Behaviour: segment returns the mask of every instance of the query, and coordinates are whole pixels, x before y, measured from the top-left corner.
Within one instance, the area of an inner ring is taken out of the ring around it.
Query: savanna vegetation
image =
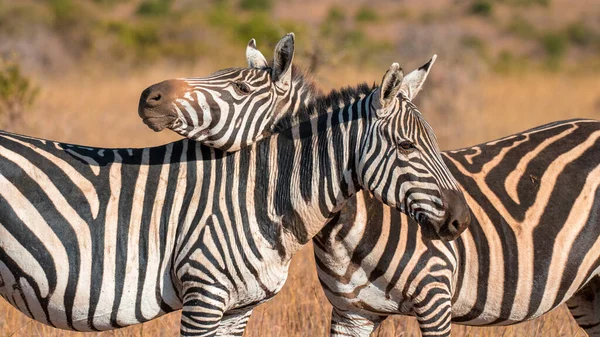
[[[140,92],[149,85],[167,78],[207,75],[214,70],[234,65],[243,66],[245,45],[250,38],[257,38],[259,48],[268,58],[277,40],[290,30],[296,33],[296,63],[310,70],[314,79],[323,90],[361,82],[377,82],[392,62],[398,62],[408,71],[426,61],[436,52],[439,56],[424,91],[416,102],[436,130],[441,146],[446,149],[467,146],[554,120],[576,117],[600,118],[600,6],[596,1],[546,0],[443,0],[437,1],[247,0],[0,0],[0,127],[5,130],[61,141],[100,146],[151,146],[178,139],[172,132],[154,133],[142,124],[136,112]],[[321,336],[326,334],[331,309],[317,281],[310,244],[293,260],[289,280],[281,293],[255,311],[246,332],[246,336]],[[584,336],[563,307],[537,320],[509,327],[491,328],[453,327],[453,336]],[[31,320],[0,299],[0,336],[84,336],[50,328]],[[174,336],[178,334],[179,314],[174,313],[155,321],[116,331],[93,334],[100,336]],[[384,322],[374,336],[418,336],[417,324],[412,318],[395,317]]]

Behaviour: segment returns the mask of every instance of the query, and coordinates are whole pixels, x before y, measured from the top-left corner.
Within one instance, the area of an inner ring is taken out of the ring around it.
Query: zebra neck
[[[349,104],[333,112],[319,115],[271,138],[271,147],[277,154],[270,166],[278,175],[272,182],[274,213],[281,218],[282,226],[292,234],[292,239],[287,248],[290,253],[295,252],[299,247],[307,242],[322,229],[327,222],[359,188],[355,172],[355,156],[357,152],[361,131],[365,125],[360,107],[366,103],[361,100]]]
[[[312,84],[301,81],[295,81],[293,84],[288,98],[279,103],[279,105],[276,109],[275,117],[273,115],[272,128],[283,118],[289,116],[295,116],[302,111],[306,111],[309,105],[321,95],[314,87]]]
[[[321,93],[316,89],[312,83],[305,83],[303,77],[302,80],[298,80],[293,83],[288,97],[277,104],[273,110],[274,112],[267,125],[258,129],[263,131],[254,138],[253,138],[252,142],[257,142],[272,135],[274,133],[277,126],[283,119],[290,118],[296,118],[297,115],[304,111],[306,111],[311,103],[321,96]]]

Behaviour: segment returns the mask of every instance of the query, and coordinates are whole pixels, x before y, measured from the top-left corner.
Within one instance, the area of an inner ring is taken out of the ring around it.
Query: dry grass
[[[440,135],[440,141],[445,148],[469,145],[549,121],[579,116],[600,118],[600,85],[596,74],[529,74],[520,76],[501,77],[497,75],[490,75],[457,91],[457,97],[445,97],[455,101],[454,113],[448,115],[443,112],[423,111]],[[8,129],[12,131],[58,140],[98,146],[148,146],[163,143],[177,138],[171,133],[154,134],[140,122],[136,113],[138,95],[145,86],[165,78],[192,74],[205,75],[213,65],[204,65],[204,69],[172,69],[157,66],[153,72],[123,74],[116,76],[102,74],[88,75],[70,75],[41,82],[43,90],[37,103],[20,125]],[[288,282],[280,294],[268,303],[256,309],[247,330],[246,336],[321,336],[326,335],[331,308],[324,297],[317,280],[310,244],[294,258]],[[454,327],[453,336],[584,336],[563,307],[537,320],[511,327],[489,328]],[[53,329],[32,321],[2,301],[0,305],[0,336],[81,336],[85,335]],[[179,312],[145,324],[111,332],[91,334],[85,336],[174,336],[178,334]],[[377,332],[376,336],[419,336],[415,319],[395,317],[386,321]],[[329,87],[355,82],[359,79],[378,80],[381,75],[377,72],[366,74],[347,69],[336,69],[334,73],[347,75],[342,78],[325,73],[318,78]],[[426,89],[421,99],[426,102],[428,93]]]

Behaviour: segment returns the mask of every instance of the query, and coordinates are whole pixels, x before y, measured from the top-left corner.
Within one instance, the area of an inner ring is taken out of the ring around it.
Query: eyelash
[[[409,152],[415,149],[416,149],[415,144],[409,141],[403,141],[398,144],[399,149],[406,152]]]
[[[241,82],[233,82],[233,85],[236,91],[240,94],[248,94],[250,93],[250,89],[245,83]]]

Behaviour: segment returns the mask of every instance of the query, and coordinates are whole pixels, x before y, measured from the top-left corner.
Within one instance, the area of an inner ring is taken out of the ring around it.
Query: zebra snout
[[[173,103],[178,99],[183,98],[189,87],[182,80],[167,80],[151,86],[145,89],[141,94],[138,109],[138,113],[145,124],[155,131],[161,131],[162,129],[172,127],[178,117],[177,113],[173,107]]]
[[[448,241],[456,239],[468,226],[471,219],[470,210],[462,193],[462,192],[455,190],[444,190],[442,193],[442,199],[445,206],[446,204],[446,216],[445,220],[438,230],[439,237],[443,240]]]

